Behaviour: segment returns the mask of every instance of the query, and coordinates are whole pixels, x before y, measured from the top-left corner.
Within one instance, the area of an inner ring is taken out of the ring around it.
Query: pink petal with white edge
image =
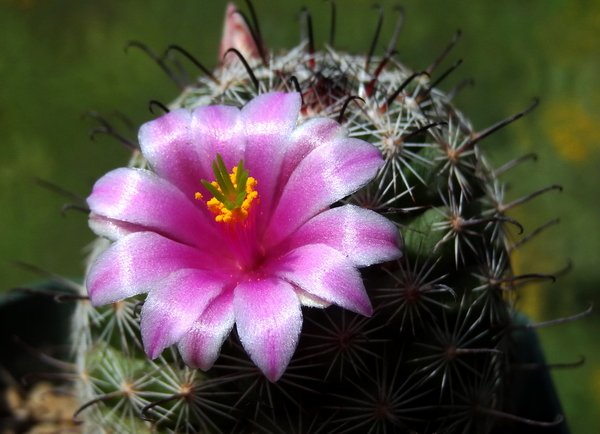
[[[175,272],[156,284],[150,291],[142,307],[140,329],[145,351],[149,358],[154,359],[167,347],[179,341],[183,335],[189,331],[195,321],[205,309],[211,300],[215,298],[221,291],[225,283],[222,276],[215,275],[209,272],[191,269],[183,269]]]
[[[302,325],[302,316],[298,297],[289,283],[276,278],[265,278],[267,279],[244,282],[237,286],[234,291],[234,308],[237,330],[243,346],[251,358],[269,380],[273,382],[277,381],[284,372],[295,350],[298,340]]]
[[[322,212],[304,224],[278,247],[276,251],[288,251],[304,245],[323,243],[337,250],[347,257],[356,267],[363,267],[400,258],[403,254],[399,249],[401,242],[400,234],[396,226],[388,219],[372,211],[353,205],[345,205]]]
[[[311,152],[318,147],[328,143],[334,140],[343,138],[347,136],[347,130],[337,122],[331,119],[325,118],[315,118],[307,121],[295,128],[289,140],[282,163],[279,177],[278,188],[275,194],[276,199],[280,196],[289,178],[300,162]]]
[[[328,307],[332,304],[303,290],[296,286],[294,289],[299,299],[302,306],[317,308],[324,308]]]
[[[298,166],[291,176],[284,190],[280,200],[272,216],[265,237],[265,242],[272,246],[283,240],[309,219],[325,209],[333,203],[349,195],[368,183],[376,174],[378,169],[382,167],[384,162],[378,149],[369,143],[356,139],[346,138],[319,147],[312,151]]]
[[[139,138],[142,151],[153,169],[158,175],[174,184],[189,198],[194,198],[196,192],[203,191],[202,180],[214,181],[212,165],[217,153],[222,156],[228,168],[235,167],[243,156],[245,144],[245,133],[239,120],[240,110],[232,106],[216,105],[195,108],[193,112],[186,109],[175,110],[142,126],[139,133]]]
[[[221,155],[228,170],[231,171],[232,167],[237,166],[240,159],[244,157],[245,143],[245,132],[240,117],[240,109],[232,106],[219,105],[199,107],[193,110],[191,127],[194,135],[194,142],[197,152],[197,163],[201,166],[203,175],[196,179],[197,187],[196,191],[203,187],[199,181],[203,179],[211,182],[215,180],[214,172],[212,166],[217,153]]]
[[[323,244],[313,244],[297,248],[279,259],[271,261],[264,266],[269,272],[290,282],[306,292],[326,301],[344,308],[370,317],[373,311],[360,274],[350,260],[333,248]]]
[[[130,224],[139,225],[173,239],[200,247],[213,249],[220,244],[215,241],[220,239],[220,234],[216,231],[211,217],[197,208],[177,187],[148,170],[121,168],[109,172],[96,182],[91,195],[87,198],[87,202],[92,212],[113,220],[120,220]]]
[[[210,369],[218,357],[220,353],[221,346],[232,330],[234,322],[233,297],[233,291],[227,291],[222,293],[211,301],[200,317],[196,320],[190,329],[181,339],[178,344],[178,348],[186,365],[204,370]]]
[[[249,171],[249,175],[258,181],[257,189],[260,197],[260,208],[266,215],[270,214],[273,197],[286,144],[293,130],[297,123],[301,105],[301,98],[299,93],[289,93],[271,92],[257,96],[241,109],[241,118],[244,125],[246,137],[245,166]]]
[[[211,253],[202,252],[192,247],[178,243],[152,232],[136,232],[122,238],[113,244],[100,255],[88,273],[86,284],[92,305],[97,306],[116,302],[148,291],[151,286],[177,270],[191,268],[216,270],[229,264],[221,258],[216,257]]]
[[[144,156],[158,175],[174,184],[186,194],[192,197],[201,185],[199,181],[202,175],[198,163],[198,155],[193,143],[193,137],[191,128],[192,112],[186,109],[177,109],[141,126],[138,135],[141,149]]]
[[[148,228],[138,225],[117,220],[110,219],[100,215],[91,212],[89,216],[88,225],[96,235],[106,238],[112,241],[115,241],[128,235],[135,232],[147,232]]]

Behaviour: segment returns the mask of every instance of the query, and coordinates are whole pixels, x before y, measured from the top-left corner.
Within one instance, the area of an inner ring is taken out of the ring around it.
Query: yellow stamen
[[[248,215],[253,202],[259,203],[258,196],[258,192],[253,188],[259,183],[253,178],[248,176],[245,188],[246,195],[241,205],[231,210],[226,207],[224,203],[220,201],[215,197],[209,200],[206,204],[209,210],[216,215],[215,221],[223,223],[237,223],[246,219]],[[229,175],[234,188],[237,189],[237,175],[238,167],[236,166]],[[223,194],[222,189],[216,181],[210,184]],[[196,199],[203,198],[199,192],[195,194]],[[228,198],[232,203],[236,198]]]

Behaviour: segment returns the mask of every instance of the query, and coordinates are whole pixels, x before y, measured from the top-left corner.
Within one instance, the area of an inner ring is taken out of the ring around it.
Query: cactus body
[[[443,77],[435,62],[427,71],[414,71],[399,62],[391,50],[383,57],[347,54],[330,47],[316,52],[309,40],[285,53],[268,53],[261,41],[235,45],[248,66],[231,51],[210,76],[201,77],[168,106],[170,110],[220,104],[242,107],[258,94],[273,91],[302,93],[301,121],[319,117],[333,118],[346,127],[349,135],[377,145],[387,163],[370,184],[340,202],[357,205],[378,212],[395,223],[403,238],[403,258],[361,270],[375,312],[371,319],[334,306],[324,309],[303,308],[304,324],[298,346],[285,374],[272,384],[248,358],[234,331],[223,346],[217,364],[205,372],[185,366],[176,350],[168,350],[153,361],[145,356],[140,336],[138,311],[144,295],[95,309],[88,302],[79,302],[73,321],[73,338],[81,406],[76,418],[84,420],[83,431],[93,433],[159,432],[190,433],[268,432],[276,433],[409,432],[428,433],[493,432],[514,424],[531,422],[515,416],[508,400],[516,357],[513,335],[516,319],[513,303],[516,286],[525,278],[545,278],[541,275],[513,276],[509,256],[516,243],[509,233],[520,231],[520,225],[504,214],[513,204],[504,204],[501,171],[490,166],[478,143],[506,122],[477,133],[466,118],[451,102],[455,92],[445,93],[437,88],[436,77]],[[89,264],[111,243],[101,237],[93,245]],[[130,167],[149,168],[144,156],[134,147]],[[246,27],[241,24],[240,36],[251,37]]]

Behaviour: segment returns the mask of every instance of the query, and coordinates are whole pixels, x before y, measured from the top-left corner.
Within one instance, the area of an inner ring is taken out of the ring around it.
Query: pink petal
[[[219,355],[222,344],[230,333],[234,323],[233,298],[233,291],[227,291],[222,293],[211,301],[200,317],[196,320],[188,332],[179,341],[178,348],[186,365],[204,370],[211,368]]]
[[[96,306],[112,303],[146,292],[156,283],[175,271],[188,268],[207,269],[218,269],[227,265],[226,261],[208,252],[202,252],[192,247],[178,243],[152,232],[136,232],[122,238],[116,242],[100,255],[88,273],[86,284],[92,304]]]
[[[307,121],[295,128],[288,142],[281,168],[279,179],[279,189],[274,196],[279,197],[289,178],[300,162],[311,152],[318,147],[328,143],[333,140],[340,139],[347,136],[347,130],[334,120],[326,118],[315,118]]]
[[[138,169],[121,168],[109,172],[97,181],[87,202],[92,212],[96,214],[112,220],[112,224],[116,224],[116,220],[143,227],[148,230],[163,234],[168,237],[187,244],[193,244],[201,248],[207,248],[214,249],[221,235],[216,229],[208,210],[203,211],[198,208],[179,189],[150,171]]]
[[[215,105],[199,107],[192,112],[185,109],[176,110],[143,125],[140,130],[139,137],[142,151],[153,169],[158,175],[175,185],[189,198],[193,198],[196,192],[206,193],[201,180],[214,181],[212,165],[217,153],[221,154],[229,170],[237,165],[244,152],[245,134],[239,121],[240,110],[232,106]]]
[[[324,308],[328,307],[332,304],[326,301],[307,292],[303,290],[296,286],[294,289],[299,299],[301,305],[303,306],[317,308]]]
[[[238,165],[240,159],[244,157],[245,141],[245,133],[240,117],[240,110],[236,107],[220,105],[216,106],[205,106],[194,109],[192,116],[191,129],[194,135],[194,143],[197,149],[197,161],[201,166],[203,175],[195,180],[198,186],[195,191],[201,191],[197,188],[202,188],[200,180],[214,181],[213,163],[216,159],[216,153],[220,154],[227,168],[230,172],[233,167]]]
[[[201,185],[200,180],[202,175],[198,163],[198,155],[193,143],[192,131],[190,127],[192,120],[192,113],[186,109],[177,109],[141,126],[138,136],[142,152],[152,168],[160,177],[169,181],[180,189],[187,195],[192,197]]]
[[[246,136],[245,166],[249,171],[249,176],[254,177],[258,182],[257,188],[260,198],[260,209],[269,215],[273,197],[286,144],[293,130],[297,123],[301,104],[300,93],[289,93],[271,92],[257,96],[241,109],[241,118],[244,125]]]
[[[352,205],[345,205],[322,212],[304,224],[278,247],[276,251],[288,251],[304,245],[321,243],[329,246],[344,254],[356,267],[363,267],[399,258],[403,255],[399,248],[401,244],[400,233],[394,224],[386,218],[372,211]]]
[[[290,282],[306,292],[326,301],[340,306],[344,308],[370,317],[373,311],[360,274],[353,264],[343,255],[335,249],[323,244],[312,244],[297,248],[279,259],[270,261],[266,266],[269,272]]]
[[[205,271],[190,269],[180,269],[154,285],[150,291],[142,309],[140,328],[145,351],[149,358],[154,359],[167,347],[179,341],[184,334],[189,331],[193,324],[206,308],[210,301],[220,293],[225,283],[222,276],[217,276]]]
[[[242,283],[235,288],[234,295],[234,309],[238,334],[243,346],[248,353],[250,357],[268,379],[273,382],[278,380],[284,372],[295,350],[298,340],[302,325],[302,317],[298,297],[289,283],[275,278],[267,278]]]
[[[325,209],[333,203],[347,196],[362,187],[375,176],[377,171],[384,163],[377,148],[369,143],[357,139],[345,138],[317,148],[310,153],[299,165],[290,177],[279,202],[272,216],[264,241],[269,245],[274,245],[286,238],[301,225],[309,219]]]
[[[135,232],[143,232],[148,231],[148,228],[138,225],[117,220],[110,219],[100,215],[91,212],[89,216],[89,220],[88,222],[89,226],[95,234],[101,237],[107,238],[112,241],[115,241],[128,235]]]

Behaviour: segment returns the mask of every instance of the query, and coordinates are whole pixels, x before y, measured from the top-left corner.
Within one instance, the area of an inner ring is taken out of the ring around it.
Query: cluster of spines
[[[155,100],[149,103],[164,110],[213,104],[243,105],[258,93],[269,91],[300,91],[303,98],[302,119],[320,116],[335,118],[347,128],[350,135],[378,145],[387,163],[370,185],[345,200],[389,216],[404,234],[405,255],[401,260],[364,270],[363,276],[376,311],[370,319],[332,307],[326,310],[304,309],[305,325],[299,346],[284,376],[275,384],[269,383],[246,356],[234,333],[225,344],[218,362],[207,374],[186,368],[175,351],[167,352],[153,362],[143,356],[137,314],[142,298],[95,309],[85,300],[78,303],[74,329],[76,375],[84,402],[76,417],[86,419],[91,432],[128,432],[135,431],[194,432],[487,432],[504,421],[544,426],[560,421],[532,421],[505,412],[504,398],[514,362],[511,333],[521,327],[515,324],[513,303],[516,286],[523,281],[555,278],[545,274],[512,275],[509,254],[539,230],[514,243],[506,225],[522,230],[519,224],[505,215],[508,210],[556,186],[552,186],[505,205],[501,174],[523,159],[495,169],[485,159],[478,142],[531,110],[535,105],[478,133],[453,105],[451,99],[468,81],[462,82],[447,94],[436,87],[460,64],[459,60],[435,79],[436,69],[460,36],[460,32],[426,70],[413,72],[396,60],[394,47],[403,21],[402,13],[384,57],[373,56],[381,27],[383,11],[368,56],[352,56],[333,49],[334,17],[328,46],[322,51],[315,50],[309,12],[304,12],[307,40],[285,54],[268,56],[250,3],[253,26],[246,20],[260,55],[247,59],[236,49],[227,50],[227,62],[210,72],[181,47],[171,45],[166,53],[179,52],[201,68],[206,75],[194,83],[185,82],[158,56],[138,41],[130,44],[146,51],[182,90],[181,96],[168,107]],[[133,152],[131,166],[146,167],[136,142],[117,132],[107,120],[93,113],[102,126],[92,132],[111,134]],[[91,256],[106,248],[106,242],[99,240]],[[84,287],[77,290],[84,297]]]

